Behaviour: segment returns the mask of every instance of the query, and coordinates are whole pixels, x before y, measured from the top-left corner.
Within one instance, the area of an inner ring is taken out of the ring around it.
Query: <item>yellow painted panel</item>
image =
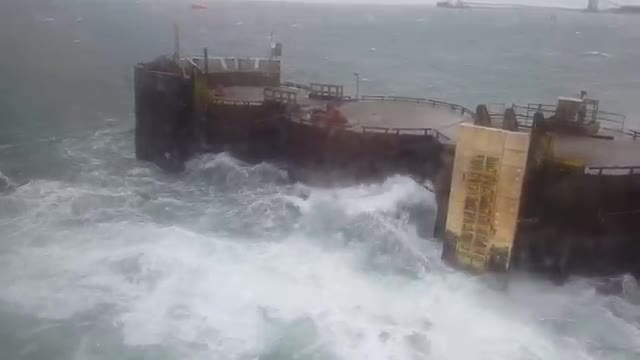
[[[507,137],[503,133],[495,132],[488,132],[489,136],[488,135],[489,142],[484,150],[488,153],[494,154],[498,156],[502,153],[505,147],[505,142]]]
[[[514,166],[503,166],[501,169],[501,180],[505,181],[498,181],[498,196],[504,197],[515,198],[519,198],[521,193],[523,177],[524,176],[520,175],[524,171],[522,168],[518,168]]]
[[[496,202],[496,219],[503,221],[508,217],[517,216],[519,209],[519,199],[515,198],[511,198],[503,196],[499,193]]]
[[[461,124],[458,130],[459,134],[454,164],[447,220],[447,231],[455,237],[456,245],[456,262],[460,265],[479,271],[486,271],[491,257],[492,248],[507,249],[509,254],[516,234],[518,215],[530,140],[527,134],[477,126],[470,124]]]
[[[524,152],[528,152],[529,146],[529,134],[511,132],[506,137],[504,149],[514,150]]]
[[[511,150],[506,150],[503,152],[502,163],[504,165],[508,165],[521,167],[524,163],[525,165],[528,153],[526,152]]]
[[[464,127],[460,126],[457,132],[457,143],[470,144],[474,134],[475,130],[474,128]]]

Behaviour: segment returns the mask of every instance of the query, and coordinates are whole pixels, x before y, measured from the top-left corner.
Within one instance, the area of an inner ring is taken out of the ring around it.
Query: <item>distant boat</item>
[[[448,8],[464,8],[469,7],[463,3],[463,2],[459,0],[454,3],[453,1],[438,1],[436,4],[437,7]]]
[[[192,3],[191,6],[192,9],[197,10],[204,10],[209,8],[204,4],[200,3],[199,3]]]

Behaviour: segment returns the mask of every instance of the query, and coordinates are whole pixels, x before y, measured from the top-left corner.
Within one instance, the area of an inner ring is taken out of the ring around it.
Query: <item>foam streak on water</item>
[[[381,183],[325,190],[287,182],[285,173],[269,164],[246,165],[226,154],[201,156],[188,164],[187,173],[173,177],[130,158],[130,132],[101,132],[89,138],[64,141],[55,148],[79,166],[78,175],[68,180],[35,180],[0,195],[0,315],[4,348],[12,359],[101,359],[149,357],[167,359],[630,359],[640,356],[640,309],[622,298],[598,295],[588,281],[577,279],[561,288],[523,276],[512,279],[508,291],[496,291],[479,279],[447,269],[439,260],[440,243],[417,236],[416,219],[433,218],[434,196],[407,177],[392,177]]]

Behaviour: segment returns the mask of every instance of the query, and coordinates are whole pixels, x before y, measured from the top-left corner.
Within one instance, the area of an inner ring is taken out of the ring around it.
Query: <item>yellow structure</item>
[[[530,141],[530,134],[467,124],[461,124],[457,130],[458,137],[455,156],[446,226],[447,232],[455,244],[455,254],[451,254],[457,265],[479,272],[490,270],[504,271],[508,269],[512,248],[516,234],[518,218]]]

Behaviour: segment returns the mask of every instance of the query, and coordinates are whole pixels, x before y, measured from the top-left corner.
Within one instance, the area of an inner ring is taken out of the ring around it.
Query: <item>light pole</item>
[[[359,73],[355,72],[354,74],[356,81],[356,100],[360,99],[359,98],[360,86],[360,78]]]

